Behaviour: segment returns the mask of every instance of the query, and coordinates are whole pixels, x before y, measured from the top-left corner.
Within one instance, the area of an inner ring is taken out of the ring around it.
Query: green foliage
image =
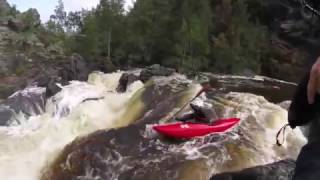
[[[58,4],[54,10],[55,14],[50,17],[50,20],[54,22],[56,25],[57,26],[61,27],[59,28],[64,28],[66,24],[66,18],[67,18],[66,14],[67,14],[65,10],[64,9],[64,5],[62,0],[58,0]]]
[[[95,16],[92,14],[90,14],[86,16],[84,20],[84,26],[82,30],[82,34],[78,37],[75,39],[77,39],[79,43],[77,47],[76,48],[78,52],[82,52],[82,56],[83,55],[86,57],[95,56],[98,54],[99,48],[99,34],[97,33],[98,29],[97,21]]]
[[[62,42],[67,53],[78,52],[88,59],[99,61],[107,61],[118,66],[143,66],[156,63],[173,67],[182,72],[211,71],[229,73],[241,73],[247,68],[259,74],[261,61],[267,58],[269,46],[267,29],[259,23],[262,0],[223,0],[219,1],[203,0],[137,0],[132,10],[125,12],[123,8],[124,0],[101,0],[99,5],[94,9],[87,11],[71,12],[67,14],[64,10],[63,3],[59,0],[55,13],[46,25],[47,31],[53,34],[51,42],[57,43]]]
[[[12,5],[7,13],[8,16],[16,17],[19,13],[18,9],[17,11],[16,5],[13,5],[13,7]]]
[[[268,45],[267,30],[262,26],[257,23],[249,21],[250,16],[247,11],[247,4],[243,1],[235,1],[233,5],[233,14],[227,31],[221,33],[216,37],[214,37],[214,42],[212,52],[212,57],[215,61],[214,62],[217,69],[223,72],[234,73],[240,73],[246,68],[258,73],[259,73],[260,69],[260,63],[265,57],[268,53]]]

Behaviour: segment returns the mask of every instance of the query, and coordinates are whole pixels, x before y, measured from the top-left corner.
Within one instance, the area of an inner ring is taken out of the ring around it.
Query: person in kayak
[[[188,122],[194,122],[201,123],[212,124],[214,121],[218,119],[217,115],[214,109],[210,103],[207,103],[202,100],[203,99],[197,98],[196,99],[192,101],[189,105],[190,105],[191,111],[184,114],[175,118],[177,121]],[[209,83],[207,82],[203,83],[202,84],[202,89],[198,94],[198,96],[204,92],[206,92],[212,90],[212,89]]]

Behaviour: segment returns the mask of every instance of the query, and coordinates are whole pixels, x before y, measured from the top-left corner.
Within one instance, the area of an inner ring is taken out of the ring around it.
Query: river
[[[125,93],[118,93],[116,90],[122,71],[113,73],[107,74],[96,72],[90,74],[87,82],[72,81],[68,86],[61,86],[62,90],[57,94],[46,101],[45,109],[39,115],[25,116],[21,113],[16,115],[9,126],[0,126],[0,178],[7,180],[43,180],[48,179],[57,180],[72,179],[87,180],[108,179],[113,180],[124,179],[208,179],[214,174],[227,171],[240,170],[244,168],[270,163],[288,158],[296,158],[300,149],[307,141],[299,129],[289,130],[286,136],[286,142],[283,147],[276,147],[275,138],[277,131],[287,122],[287,110],[277,103],[290,99],[295,84],[263,77],[222,76],[205,74],[215,79],[213,84],[218,90],[214,93],[203,94],[200,99],[205,102],[213,104],[220,118],[237,117],[242,120],[239,125],[227,133],[210,135],[187,141],[171,140],[160,136],[150,128],[154,124],[166,122],[168,117],[176,111],[199,91],[200,85],[180,74],[175,74],[169,77],[157,77],[145,84],[137,81],[130,85]],[[33,88],[28,91],[43,91],[43,88]]]

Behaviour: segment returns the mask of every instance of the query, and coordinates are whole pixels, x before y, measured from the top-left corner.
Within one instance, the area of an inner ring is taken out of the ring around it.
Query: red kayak
[[[212,125],[197,123],[177,123],[158,125],[153,126],[153,129],[157,131],[159,133],[166,136],[177,138],[191,138],[199,136],[202,136],[213,133],[220,133],[225,132],[229,129],[235,126],[240,120],[241,119],[235,118],[232,118],[228,119],[222,119],[215,121]]]

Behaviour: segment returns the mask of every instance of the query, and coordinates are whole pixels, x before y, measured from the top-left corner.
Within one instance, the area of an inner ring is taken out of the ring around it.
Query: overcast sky
[[[54,8],[57,4],[58,0],[7,0],[11,5],[15,4],[16,5],[18,10],[23,11],[24,11],[30,8],[36,8],[40,14],[42,22],[46,22],[53,13]],[[98,4],[100,0],[63,0],[65,8],[66,11],[70,11],[81,10],[82,8],[86,9],[90,9]],[[126,2],[126,7],[124,8],[128,9],[133,4],[134,0],[125,0]]]

